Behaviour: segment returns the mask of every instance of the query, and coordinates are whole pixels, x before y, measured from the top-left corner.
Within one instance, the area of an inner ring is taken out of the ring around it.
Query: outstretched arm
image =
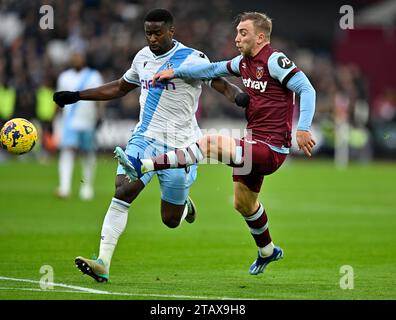
[[[228,68],[227,64],[230,65],[229,62],[235,60],[236,62],[238,57],[232,60],[228,61],[215,62],[211,63],[210,62],[206,62],[191,66],[182,66],[178,68],[174,69],[169,69],[163,70],[154,75],[153,80],[153,85],[157,81],[175,78],[187,78],[196,79],[207,80],[220,77],[227,76],[235,75]]]
[[[59,107],[63,107],[67,104],[72,104],[80,100],[93,100],[98,101],[109,100],[121,97],[125,95],[132,90],[139,86],[128,82],[122,78],[117,80],[110,82],[98,87],[81,91],[63,91],[55,92],[53,99]]]
[[[249,103],[250,100],[248,95],[242,91],[239,87],[231,83],[225,79],[223,78],[217,78],[212,80],[211,87],[213,88],[217,91],[225,96],[230,102],[235,103],[239,106],[243,108],[244,108],[248,107]]]
[[[102,86],[95,88],[85,90],[80,92],[80,100],[109,100],[120,97],[124,96],[129,92],[134,89],[138,87],[138,85],[130,83],[126,81],[122,78],[111,82],[110,82]]]

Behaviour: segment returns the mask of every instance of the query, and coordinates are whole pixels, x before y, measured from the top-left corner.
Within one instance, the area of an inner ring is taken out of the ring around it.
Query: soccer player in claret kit
[[[193,165],[207,157],[219,160],[230,159],[229,165],[233,167],[234,195],[234,208],[243,215],[258,248],[258,256],[249,269],[250,274],[255,275],[262,273],[268,264],[283,257],[283,250],[273,244],[268,227],[268,219],[265,208],[257,199],[265,176],[274,173],[285,160],[291,146],[294,91],[300,96],[300,112],[296,136],[298,146],[309,157],[316,142],[309,132],[315,109],[315,91],[305,74],[284,54],[271,47],[270,36],[272,29],[272,21],[267,15],[255,12],[248,12],[239,15],[235,43],[241,54],[231,60],[214,63],[203,63],[198,66],[182,67],[160,71],[154,76],[154,81],[176,78],[211,79],[216,77],[233,75],[242,78],[243,84],[250,100],[246,109],[247,127],[248,134],[240,140],[220,135],[207,135],[188,147],[167,153],[151,159],[138,159],[125,155],[120,148],[115,148],[117,157],[131,179],[135,180],[146,172],[172,168],[180,168]]]

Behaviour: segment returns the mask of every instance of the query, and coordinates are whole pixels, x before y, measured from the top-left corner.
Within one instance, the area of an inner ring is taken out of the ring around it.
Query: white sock
[[[95,153],[92,152],[87,154],[83,156],[81,161],[82,163],[82,171],[83,185],[86,185],[87,188],[92,189],[93,182],[96,166],[96,158]]]
[[[125,229],[127,223],[129,204],[119,199],[113,198],[111,203],[105,216],[102,228],[99,254],[98,258],[102,260],[107,268],[109,269],[110,267],[112,256],[119,238]]]
[[[274,245],[272,241],[269,244],[264,247],[259,247],[259,252],[261,257],[265,257],[270,256],[273,252],[275,246]]]
[[[141,172],[144,173],[152,171],[154,171],[154,164],[153,160],[149,159],[141,159],[142,164],[141,168]]]
[[[71,187],[72,175],[73,171],[75,154],[73,150],[69,149],[63,149],[65,150],[61,150],[59,160],[59,180],[60,178],[59,192],[63,195],[69,195]]]
[[[182,222],[185,218],[187,215],[188,211],[188,207],[187,202],[184,208],[184,210],[182,216],[180,220],[180,223],[178,224],[182,223]]]
[[[168,168],[176,168],[180,166],[187,167],[193,165],[202,161],[205,157],[202,152],[198,144],[194,143],[186,148],[182,148],[172,151],[165,153],[167,157],[167,162],[169,166]],[[158,158],[164,162],[164,155],[155,158],[147,159],[141,159],[142,164],[141,168],[141,172],[144,173],[156,170],[154,163],[156,161],[158,161]]]

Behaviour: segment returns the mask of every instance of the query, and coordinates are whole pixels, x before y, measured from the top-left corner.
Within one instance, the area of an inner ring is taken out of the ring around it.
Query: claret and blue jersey
[[[207,63],[188,68],[183,66],[174,69],[175,76],[199,79],[211,79],[216,77],[233,75],[241,78],[246,92],[250,97],[250,104],[246,111],[247,129],[251,130],[254,139],[264,142],[277,152],[288,153],[291,145],[291,135],[294,100],[293,91],[300,95],[300,116],[297,129],[306,131],[310,128],[315,108],[315,91],[304,73],[297,68],[294,63],[281,52],[276,51],[268,44],[254,57],[237,56],[231,60],[214,63]]]

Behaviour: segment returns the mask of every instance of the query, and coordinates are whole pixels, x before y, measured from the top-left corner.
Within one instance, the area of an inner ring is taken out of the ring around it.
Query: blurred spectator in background
[[[24,118],[30,120],[36,117],[35,108],[35,91],[32,83],[29,78],[30,75],[26,73],[21,70],[17,70],[16,73],[17,74],[12,84],[16,91],[16,98],[14,112],[13,117],[20,118]]]
[[[121,76],[139,49],[145,45],[144,34],[140,31],[144,13],[155,7],[164,7],[175,13],[176,20],[177,38],[182,42],[205,52],[212,61],[231,58],[238,54],[233,44],[234,38],[234,30],[228,26],[242,6],[240,2],[228,0],[212,1],[206,0],[198,1],[158,0],[134,1],[90,0],[62,1],[50,0],[45,3],[54,6],[54,29],[42,30],[39,26],[39,9],[43,2],[38,0],[25,0],[17,1],[9,0],[0,2],[0,99],[7,99],[7,109],[12,102],[12,93],[15,89],[19,115],[34,116],[34,92],[46,81],[53,82],[57,75],[64,70],[67,65],[71,47],[80,46],[86,51],[87,61],[91,67],[100,71],[106,82]],[[282,23],[274,30],[273,45],[281,50],[289,53],[289,57],[303,68],[317,91],[317,101],[315,118],[313,124],[321,132],[323,144],[318,144],[318,151],[330,155],[334,153],[335,120],[337,101],[347,101],[348,117],[351,127],[349,141],[351,150],[355,148],[357,158],[370,158],[370,150],[372,143],[372,124],[393,121],[395,112],[394,92],[383,93],[376,101],[374,106],[369,104],[376,97],[369,97],[365,76],[356,65],[342,64],[333,60],[332,52],[314,46],[315,41],[311,41],[311,48],[299,48],[294,41],[279,36]],[[200,108],[197,113],[198,121],[218,119],[244,121],[244,111],[236,108],[229,109],[227,99],[203,87]],[[125,97],[111,102],[106,109],[106,119],[130,119],[137,120],[139,114],[137,98],[140,92],[135,92]],[[0,110],[0,118],[9,118],[9,111]],[[257,3],[257,9],[265,10],[270,4]],[[231,80],[238,85],[239,80]],[[6,93],[1,88],[8,88]]]
[[[376,98],[374,102],[373,115],[373,121],[379,123],[392,123],[392,122],[396,124],[396,89],[387,88]]]
[[[62,110],[62,131],[60,143],[59,172],[59,186],[57,192],[57,196],[61,198],[65,198],[69,197],[71,190],[72,178],[75,156],[77,151],[82,152],[82,183],[80,189],[80,198],[83,200],[91,200],[94,195],[93,184],[96,160],[96,127],[98,119],[97,102],[93,101],[79,101],[74,104],[65,106]],[[85,54],[81,51],[74,51],[71,55],[71,68],[61,73],[58,80],[57,87],[57,91],[80,91],[85,89],[99,86],[103,84],[103,79],[99,72],[86,66],[86,59]]]
[[[396,88],[385,88],[374,101],[374,105],[371,126],[375,140],[377,141],[376,146],[376,153],[382,156],[396,156]]]
[[[53,132],[53,127],[52,123],[56,112],[56,106],[52,99],[54,91],[51,81],[50,76],[46,76],[41,85],[37,88],[36,93],[36,113],[40,128],[39,136],[41,137],[42,149],[42,159],[47,159],[47,153],[54,153],[56,150],[57,144],[56,146],[55,138]]]
[[[0,127],[1,127],[11,118],[14,113],[16,96],[16,92],[14,88],[13,87],[9,87],[5,82],[5,81],[0,78]]]

